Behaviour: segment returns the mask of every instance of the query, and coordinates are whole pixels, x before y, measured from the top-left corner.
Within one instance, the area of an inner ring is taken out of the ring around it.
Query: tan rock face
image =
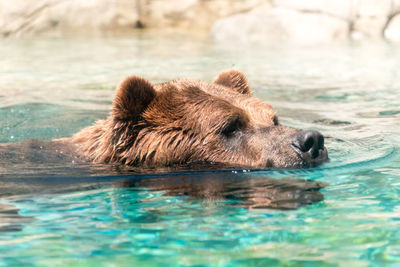
[[[400,0],[340,0],[336,1],[324,0],[274,0],[270,9],[261,8],[247,13],[226,18],[217,21],[211,31],[211,38],[218,41],[227,40],[238,40],[242,42],[257,42],[270,43],[288,41],[295,43],[310,44],[349,39],[361,40],[380,39],[384,38],[393,41],[398,40],[397,25],[397,18],[393,19],[400,14]]]
[[[395,42],[400,42],[400,0],[392,0],[391,11],[390,9],[390,14],[384,28],[383,33],[384,38],[390,41]]]
[[[396,42],[400,42],[400,15],[395,15],[388,25],[384,33],[385,38],[390,41]]]
[[[368,39],[375,38],[373,39],[381,38],[385,24],[391,11],[392,7],[392,0],[363,0],[361,1],[355,1],[356,10],[356,17],[354,22],[353,37],[356,39]]]
[[[309,44],[329,42],[333,40],[342,40],[347,38],[348,32],[348,23],[342,19],[317,13],[312,13],[302,12],[290,9],[272,8],[265,6],[246,14],[241,14],[220,20],[216,23],[211,31],[211,38],[217,41],[228,40],[245,43],[254,42],[264,43],[285,42],[289,42],[299,44]]]
[[[132,28],[136,23],[138,17],[135,11],[135,4],[128,0],[87,0],[83,1],[77,0],[71,0],[67,1],[59,0],[41,0],[29,2],[29,9],[27,6],[27,1],[21,0],[12,0],[14,1],[0,0],[0,34],[5,37],[10,36],[28,36],[42,33],[59,34],[86,32],[98,33],[114,29]]]
[[[312,13],[317,13],[344,19],[351,19],[354,15],[355,9],[355,5],[354,1],[350,0],[334,0],[336,1],[328,0],[300,0],[302,1],[296,0],[274,0],[274,6],[276,7]]]
[[[212,39],[219,41],[227,39],[243,42],[271,42],[318,43],[349,39],[366,40],[384,38],[393,41],[397,41],[397,17],[400,13],[400,0],[242,0],[83,0],[38,0],[34,1],[18,0],[0,0],[0,37],[18,37],[42,35],[64,36],[69,35],[102,35],[127,33],[139,28],[166,30],[182,30],[206,35],[211,32]]]
[[[251,10],[266,2],[265,0],[214,0],[210,1],[192,0],[171,0],[167,1],[163,0],[138,0],[140,11],[140,18],[144,25],[151,28],[157,28],[168,27],[194,30],[193,29],[208,31],[215,21],[220,18]]]
[[[106,34],[111,32],[130,31],[138,27],[165,29],[165,28],[186,29],[198,31],[208,31],[215,21],[219,18],[250,10],[267,1],[263,0],[214,0],[210,1],[192,0],[86,0],[44,0],[30,1],[28,9],[26,0],[0,0],[0,36],[29,36],[43,33],[47,34],[58,35],[82,33],[87,34]]]

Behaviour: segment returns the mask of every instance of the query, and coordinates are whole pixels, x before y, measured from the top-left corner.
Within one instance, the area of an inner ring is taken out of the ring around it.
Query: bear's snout
[[[328,154],[327,150],[324,145],[324,139],[323,135],[319,132],[314,130],[305,130],[297,132],[294,136],[294,139],[292,143],[292,147],[299,156],[307,163],[311,165],[317,165],[324,162],[328,160]]]

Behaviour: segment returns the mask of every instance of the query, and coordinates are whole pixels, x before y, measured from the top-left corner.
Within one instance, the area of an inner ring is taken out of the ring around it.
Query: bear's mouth
[[[292,143],[291,146],[292,148],[300,159],[302,160],[302,164],[304,168],[311,167],[315,167],[329,161],[328,152],[325,146],[322,148],[317,149],[319,150],[309,151],[305,151],[294,143]]]

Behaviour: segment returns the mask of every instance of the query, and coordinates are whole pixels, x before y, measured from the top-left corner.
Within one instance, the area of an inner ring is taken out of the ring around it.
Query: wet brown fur
[[[232,70],[220,74],[213,83],[187,79],[180,79],[161,84],[153,85],[141,78],[134,76],[126,78],[117,89],[111,114],[108,118],[82,130],[73,136],[72,142],[78,145],[80,153],[96,162],[121,163],[137,166],[155,166],[179,164],[190,162],[215,162],[250,166],[281,167],[298,164],[298,158],[286,143],[285,138],[294,134],[297,130],[279,125],[275,112],[270,105],[252,96],[245,76],[238,71]]]

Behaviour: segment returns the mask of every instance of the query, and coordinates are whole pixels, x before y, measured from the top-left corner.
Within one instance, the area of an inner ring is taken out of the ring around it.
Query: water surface
[[[237,47],[233,44],[217,45],[204,40],[183,36],[170,37],[142,34],[129,37],[113,39],[60,39],[0,40],[0,142],[18,142],[33,138],[44,140],[68,136],[108,114],[116,84],[126,76],[136,74],[156,83],[183,76],[212,81],[220,71],[234,68],[245,72],[255,95],[273,105],[283,124],[298,128],[319,130],[324,134],[331,162],[309,170],[235,170],[195,172],[165,170],[155,174],[139,174],[127,171],[117,172],[101,165],[82,166],[69,162],[60,165],[42,164],[26,167],[23,162],[1,162],[0,237],[0,266],[38,265],[43,266],[66,265],[113,265],[162,266],[168,265],[255,266],[269,266],[276,264],[318,266],[342,266],[399,265],[400,258],[400,47],[384,43],[357,44],[349,43],[318,47]],[[268,180],[308,180],[329,185],[320,191],[324,199],[311,205],[302,205],[283,210],[247,206],[244,200],[217,195],[211,198],[154,187],[154,181],[183,176],[187,179],[225,181],[227,174],[234,183],[236,192],[241,182],[258,183]]]

